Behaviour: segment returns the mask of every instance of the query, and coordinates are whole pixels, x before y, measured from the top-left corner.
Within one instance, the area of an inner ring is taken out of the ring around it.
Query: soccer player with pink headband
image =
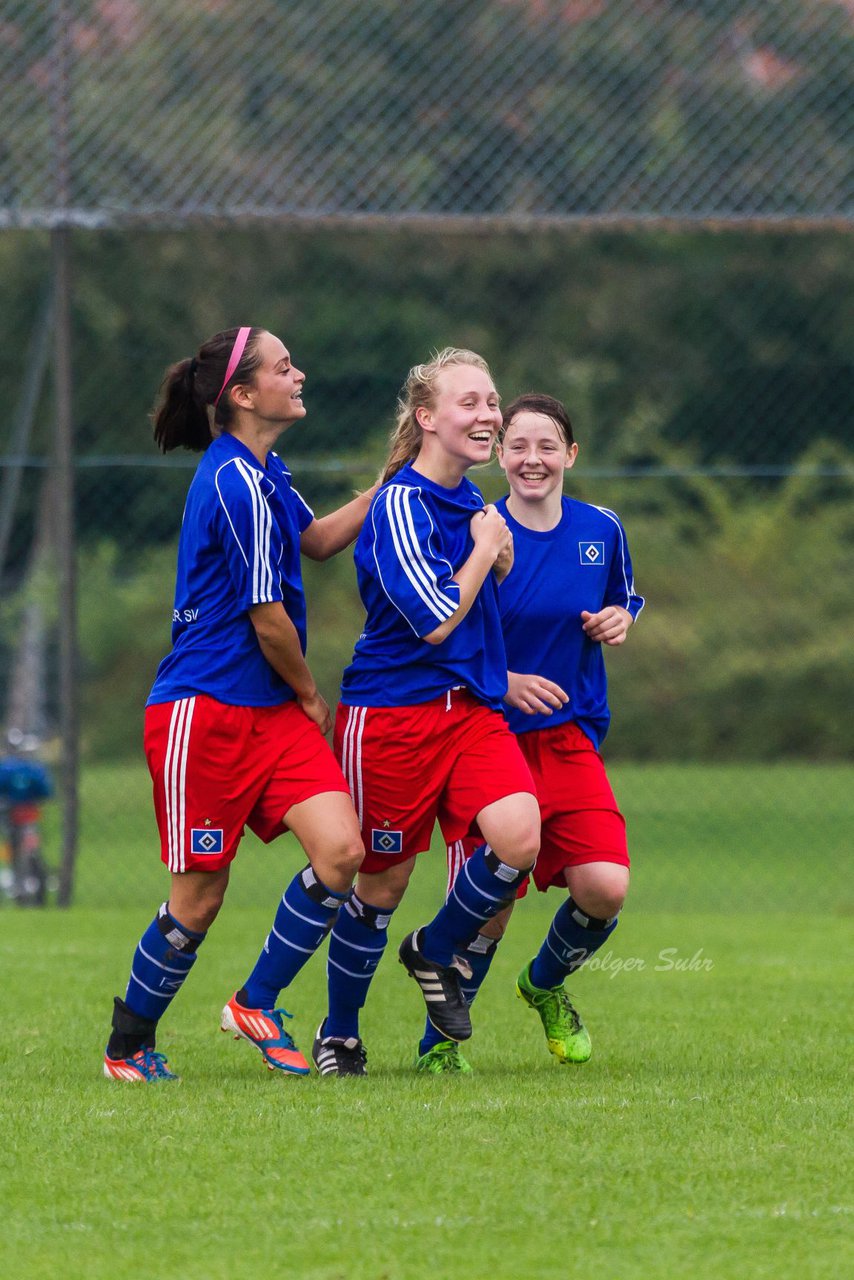
[[[154,1043],[158,1022],[183,984],[224,899],[232,863],[246,825],[267,843],[289,828],[304,848],[309,863],[288,884],[255,967],[223,1009],[221,1029],[256,1046],[271,1070],[305,1076],[310,1068],[285,1028],[278,998],[328,934],[365,853],[346,781],[324,737],[331,726],[330,713],[306,663],[306,610],[299,555],[322,561],[349,545],[359,532],[374,490],[318,520],[293,486],[289,470],[272,448],[281,434],[304,418],[303,375],[278,337],[262,329],[245,327],[219,333],[166,372],[154,418],[154,437],[163,453],[179,447],[203,453],[187,496],[179,543],[171,651],[160,664],[145,712],[145,749],[152,780],[162,854],[171,876],[170,892],[138,942],[124,999],[116,997],[103,1074],[112,1079],[152,1083],[176,1078]]]

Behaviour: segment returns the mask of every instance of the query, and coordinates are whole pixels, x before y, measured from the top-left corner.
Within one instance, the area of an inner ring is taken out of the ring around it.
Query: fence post
[[[68,139],[70,103],[69,86],[69,45],[70,15],[67,0],[54,0],[54,54],[55,64],[53,112],[57,208],[59,219],[51,235],[55,327],[54,360],[55,416],[54,461],[56,470],[56,500],[55,523],[58,577],[59,629],[59,720],[61,748],[62,812],[62,844],[57,905],[67,907],[71,903],[78,836],[79,735],[76,582],[76,548],[74,502],[74,446],[72,381],[70,234],[67,211],[71,203],[71,190]]]

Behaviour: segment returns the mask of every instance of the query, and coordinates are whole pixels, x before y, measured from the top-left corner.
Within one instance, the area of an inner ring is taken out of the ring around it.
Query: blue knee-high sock
[[[333,924],[345,896],[331,891],[317,877],[308,865],[288,885],[280,902],[273,925],[251,975],[238,993],[238,1002],[247,1008],[273,1009],[282,989],[287,987],[299,971],[320,945]]]
[[[460,985],[467,1002],[471,1006],[479,991],[487,975],[496,951],[498,940],[478,933],[462,952],[463,957],[469,964],[472,975],[470,979],[461,978]],[[419,1045],[419,1054],[424,1055],[435,1045],[446,1038],[426,1018],[424,1035]]]
[[[134,955],[125,997],[125,1005],[138,1018],[152,1022],[158,1021],[182,986],[196,959],[196,952],[207,934],[193,931],[182,925],[168,910],[168,903],[163,903],[154,919],[140,939]]]
[[[353,891],[340,911],[330,936],[327,967],[329,1010],[323,1034],[345,1038],[359,1036],[359,1014],[366,1000],[371,981],[387,945],[391,911],[374,907],[364,902]]]
[[[446,902],[431,922],[418,932],[417,946],[423,955],[437,964],[450,965],[455,954],[459,954],[479,931],[481,925],[494,916],[513,898],[529,869],[520,871],[502,862],[488,846],[480,846],[460,868]]]
[[[617,926],[619,915],[605,921],[587,915],[570,896],[557,911],[544,941],[530,968],[530,982],[541,989],[549,989],[561,985],[566,977],[581,967],[591,954],[600,948]]]

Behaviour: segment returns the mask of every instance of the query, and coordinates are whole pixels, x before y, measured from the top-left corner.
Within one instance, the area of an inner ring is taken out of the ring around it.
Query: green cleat
[[[516,985],[517,995],[539,1014],[546,1035],[549,1051],[563,1064],[579,1064],[588,1061],[593,1050],[589,1034],[563,985],[550,989],[540,989],[530,982],[530,961],[518,976]]]
[[[449,1073],[462,1074],[471,1074],[473,1069],[460,1052],[458,1044],[454,1041],[446,1040],[438,1043],[416,1060],[416,1070],[433,1074]]]

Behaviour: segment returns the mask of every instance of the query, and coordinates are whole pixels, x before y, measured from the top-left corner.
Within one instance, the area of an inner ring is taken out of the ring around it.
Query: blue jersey
[[[354,551],[359,590],[368,617],[356,644],[352,664],[343,672],[342,701],[347,705],[382,707],[408,706],[426,702],[457,686],[465,686],[476,697],[494,709],[501,709],[506,688],[506,665],[495,576],[491,571],[465,618],[440,645],[431,644],[422,639],[455,613],[461,596],[454,575],[470,555],[474,545],[469,529],[472,516],[485,505],[480,491],[465,477],[453,490],[434,483],[407,465],[377,491]]]
[[[509,706],[505,710],[511,729],[518,734],[574,720],[598,747],[606,735],[610,721],[603,644],[589,640],[581,627],[581,610],[596,613],[606,606],[621,605],[635,618],[644,605],[643,598],[635,593],[632,567],[625,533],[617,516],[609,510],[563,497],[560,523],[547,533],[527,529],[512,518],[505,497],[496,504],[510,527],[514,540],[514,565],[500,587],[500,604],[509,671],[539,675],[557,683],[569,695],[569,702],[551,715],[530,715]]]
[[[188,493],[180,536],[172,632],[173,649],[161,663],[147,704],[163,703],[203,693],[229,705],[272,706],[294,699],[295,693],[263,657],[248,611],[257,604],[281,601],[306,650],[306,611],[299,550],[300,534],[315,517],[293,486],[289,470],[274,452],[269,453],[264,467],[235,436],[225,433],[211,443],[198,467]]]

